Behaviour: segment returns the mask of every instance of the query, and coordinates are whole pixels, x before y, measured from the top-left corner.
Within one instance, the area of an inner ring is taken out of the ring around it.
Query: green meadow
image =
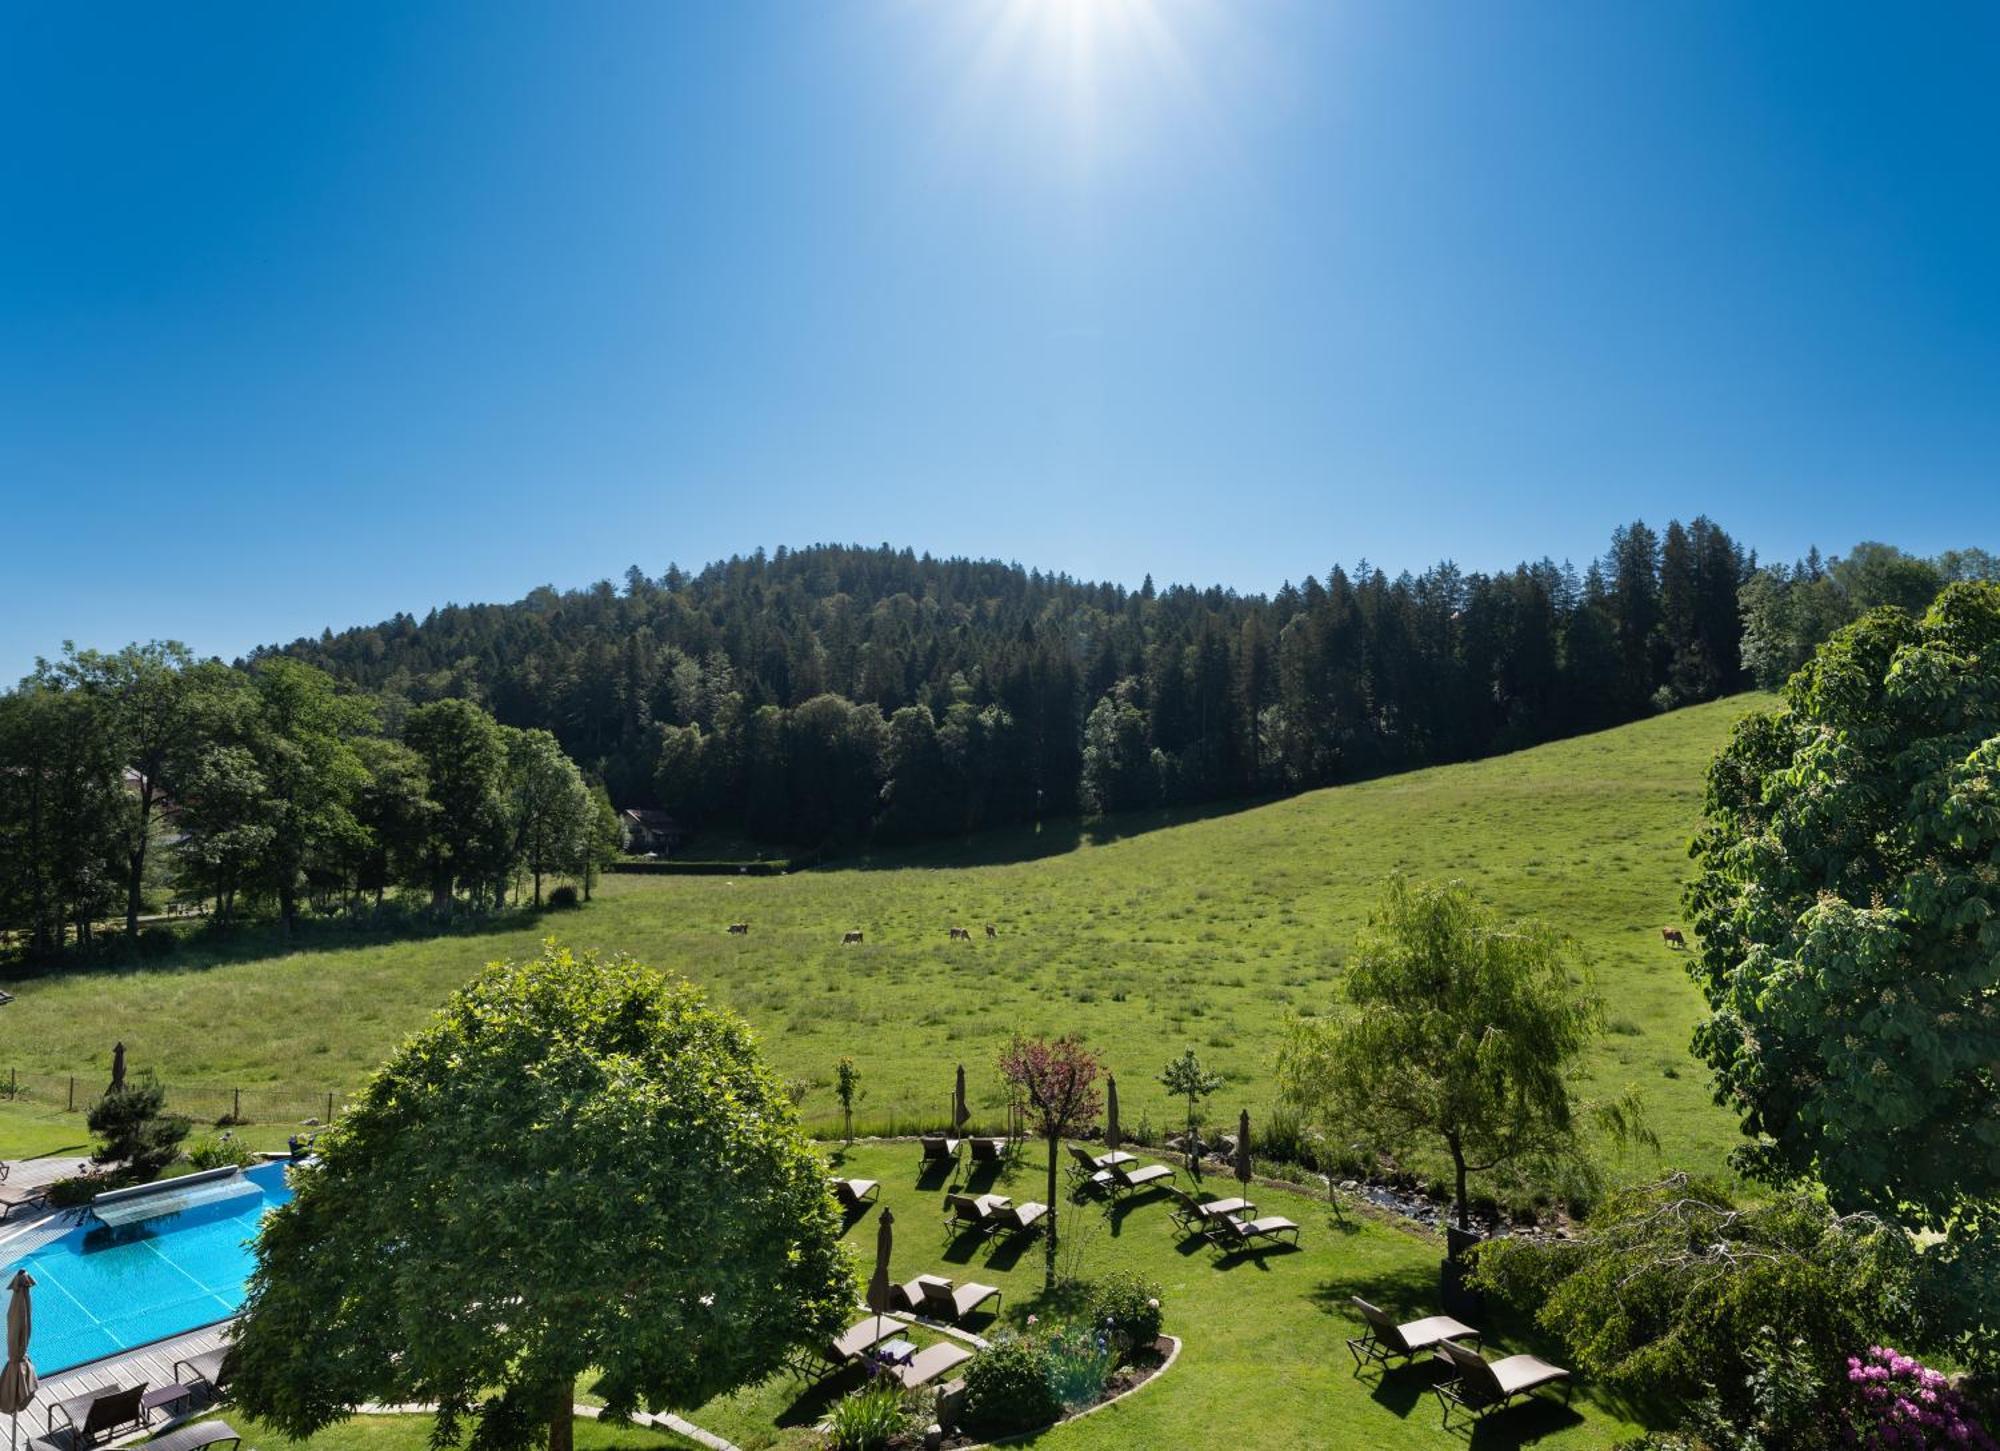
[[[1387,873],[1464,878],[1503,913],[1547,918],[1573,936],[1608,999],[1610,1028],[1594,1063],[1595,1092],[1642,1091],[1667,1162],[1716,1167],[1735,1135],[1685,1048],[1699,1002],[1659,929],[1674,922],[1706,765],[1736,718],[1770,700],[1743,696],[1507,756],[1344,786],[1233,812],[1117,818],[1103,825],[1002,833],[775,878],[612,876],[589,907],[480,933],[392,941],[317,937],[295,952],[190,944],[164,963],[23,978],[0,1016],[0,1074],[103,1076],[114,1040],[171,1084],[287,1095],[301,1103],[348,1090],[482,962],[531,952],[541,935],[640,957],[698,981],[754,1023],[778,1071],[808,1086],[802,1112],[821,1133],[839,1124],[829,1084],[836,1060],[851,1055],[864,1075],[858,1131],[905,1130],[944,1118],[954,1065],[965,1064],[975,1118],[997,1127],[1004,1109],[994,1057],[1011,1032],[1080,1032],[1117,1075],[1126,1125],[1170,1128],[1177,1114],[1153,1076],[1188,1044],[1226,1077],[1212,1112],[1263,1114],[1275,1097],[1272,1060],[1286,1014],[1333,1007],[1342,965]],[[69,1145],[83,1137],[42,1086],[0,1115],[0,1153]],[[971,943],[947,940],[951,925],[972,928]]]

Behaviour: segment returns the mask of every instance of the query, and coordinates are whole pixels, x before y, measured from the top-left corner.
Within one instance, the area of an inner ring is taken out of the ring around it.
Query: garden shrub
[[[578,909],[581,903],[577,887],[564,883],[552,889],[548,895],[547,905],[550,910],[571,910]]]
[[[179,935],[171,928],[159,925],[152,925],[142,929],[138,935],[137,946],[140,955],[145,958],[155,959],[171,955],[179,945]]]
[[[99,1164],[125,1164],[136,1179],[152,1178],[180,1156],[180,1145],[192,1127],[189,1118],[164,1113],[165,1090],[149,1070],[101,1097],[87,1112],[87,1127],[103,1141],[92,1157]]]
[[[1162,1291],[1157,1282],[1131,1271],[1117,1271],[1102,1277],[1093,1285],[1090,1300],[1090,1316],[1093,1324],[1109,1333],[1118,1349],[1126,1355],[1151,1348],[1160,1336],[1163,1324]]]
[[[53,1208],[61,1209],[76,1208],[89,1204],[97,1194],[119,1186],[122,1176],[92,1171],[70,1176],[50,1182],[46,1190],[47,1203]]]
[[[900,1385],[886,1377],[838,1401],[829,1410],[826,1424],[829,1445],[836,1451],[878,1451],[911,1425],[913,1417]]]
[[[1053,1387],[1051,1358],[1047,1346],[1040,1340],[1026,1335],[1000,1339],[965,1365],[966,1417],[970,1423],[998,1431],[1023,1430],[1053,1422],[1062,1409]]]
[[[1064,1408],[1077,1409],[1096,1403],[1119,1362],[1119,1352],[1108,1331],[1098,1326],[1074,1325],[1053,1329],[1047,1337],[1047,1378],[1050,1393]]]
[[[1844,1417],[1849,1443],[1874,1451],[1900,1447],[1916,1451],[1940,1451],[1944,1448],[1967,1448],[1971,1451],[2000,1451],[2000,1445],[1942,1374],[1888,1347],[1872,1344],[1863,1356],[1849,1356],[1846,1362],[1846,1383],[1849,1400]]]
[[[1869,1216],[1841,1216],[1809,1194],[1786,1195],[1739,1210],[1715,1187],[1679,1177],[1609,1197],[1587,1232],[1570,1241],[1494,1240],[1479,1250],[1473,1284],[1534,1313],[1539,1324],[1563,1340],[1576,1369],[1617,1391],[1716,1402],[1722,1422],[1746,1426],[1757,1421],[1760,1366],[1753,1353],[1763,1327],[1776,1324],[1805,1339],[1798,1352],[1830,1372],[1853,1347],[1915,1328],[1916,1253],[1906,1233]]]
[[[226,1167],[243,1167],[252,1163],[256,1156],[245,1144],[225,1133],[220,1136],[203,1136],[192,1141],[185,1152],[188,1162],[196,1171]]]

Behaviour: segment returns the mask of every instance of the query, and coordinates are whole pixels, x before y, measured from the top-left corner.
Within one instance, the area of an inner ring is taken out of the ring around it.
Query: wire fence
[[[216,1124],[322,1124],[331,1122],[348,1095],[344,1090],[328,1090],[286,1085],[228,1085],[163,1082],[166,1110],[202,1122]],[[63,1112],[87,1113],[110,1085],[101,1070],[88,1075],[47,1074],[9,1068],[0,1073],[0,1093],[5,1099]]]

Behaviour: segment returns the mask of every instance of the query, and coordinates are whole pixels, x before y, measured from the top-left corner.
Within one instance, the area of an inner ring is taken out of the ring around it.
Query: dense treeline
[[[1921,615],[1947,584],[1962,581],[2000,581],[2000,559],[1979,548],[1952,550],[1926,560],[1881,543],[1862,543],[1843,558],[1823,559],[1815,549],[1793,566],[1776,565],[1757,571],[1741,593],[1744,665],[1762,688],[1775,690],[1810,661],[1820,645],[1871,609],[1890,605],[1912,615]]]
[[[100,922],[122,914],[128,939],[137,934],[142,913],[169,902],[203,902],[224,929],[250,906],[269,906],[290,933],[304,908],[379,912],[390,888],[415,887],[438,913],[497,908],[517,880],[532,879],[537,904],[547,875],[589,876],[618,849],[618,822],[602,787],[593,790],[548,731],[504,727],[470,701],[444,700],[393,712],[395,731],[385,734],[377,701],[296,660],[273,656],[243,669],[194,660],[177,644],[154,644],[107,654],[72,650],[0,698],[0,927],[21,932],[32,956],[58,956],[71,941],[88,948]]]
[[[1607,554],[1580,572],[1545,559],[1496,574],[1463,573],[1450,563],[1393,578],[1365,563],[1259,597],[1185,587],[1125,589],[994,563],[832,545],[731,559],[690,576],[677,568],[566,593],[542,588],[516,604],[449,608],[291,645],[283,652],[399,703],[473,699],[510,727],[546,729],[624,805],[658,804],[692,825],[726,824],[773,843],[912,838],[1048,817],[1282,792],[1533,744],[1744,687],[1738,596],[1755,562],[1723,529],[1702,517],[1658,532],[1639,522],[1615,531]]]

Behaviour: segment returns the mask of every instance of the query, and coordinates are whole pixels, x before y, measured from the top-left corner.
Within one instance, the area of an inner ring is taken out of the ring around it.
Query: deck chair
[[[952,1234],[968,1232],[989,1233],[998,1227],[1001,1210],[999,1204],[987,1196],[973,1196],[961,1194],[946,1195],[945,1212],[948,1217],[947,1231]]]
[[[51,1404],[47,1412],[47,1431],[52,1437],[57,1429],[58,1416],[68,1426],[72,1447],[87,1447],[127,1426],[143,1426],[141,1402],[147,1387],[146,1381],[132,1386],[90,1392]]]
[[[931,1278],[920,1281],[923,1309],[931,1318],[955,1324],[991,1299],[994,1303],[991,1313],[997,1315],[1002,1292],[998,1287],[975,1283],[959,1286],[947,1281]]]
[[[918,1352],[908,1363],[894,1368],[892,1373],[905,1389],[915,1389],[928,1383],[972,1358],[972,1352],[964,1347],[953,1342],[941,1342]]]
[[[818,1380],[836,1373],[847,1366],[857,1357],[901,1333],[905,1327],[902,1322],[880,1315],[873,1314],[856,1323],[830,1342],[799,1348],[787,1361],[788,1368],[803,1379]]]
[[[234,1345],[226,1345],[202,1354],[174,1361],[171,1368],[175,1382],[195,1390],[206,1390],[211,1398],[218,1395],[228,1380],[233,1367],[231,1360]]]
[[[1275,1243],[1287,1236],[1294,1247],[1299,1245],[1300,1225],[1282,1216],[1269,1216],[1253,1220],[1234,1216],[1224,1216],[1215,1223],[1210,1241],[1220,1247],[1234,1249],[1248,1249],[1267,1241]]]
[[[1167,1190],[1173,1205],[1169,1217],[1185,1233],[1209,1233],[1214,1223],[1222,1218],[1255,1213],[1255,1204],[1239,1197],[1202,1201],[1177,1186],[1170,1185]]]
[[[994,1232],[1011,1235],[1025,1234],[1033,1231],[1048,1214],[1048,1206],[1035,1201],[1028,1201],[1021,1204],[996,1210],[990,1215]]]
[[[834,1179],[831,1184],[837,1201],[844,1210],[858,1213],[879,1199],[879,1182],[868,1179]]]
[[[1449,1429],[1453,1410],[1466,1410],[1475,1421],[1502,1409],[1545,1385],[1563,1384],[1566,1405],[1574,1387],[1568,1370],[1527,1354],[1518,1354],[1490,1363],[1476,1347],[1462,1345],[1448,1338],[1439,1342],[1435,1351],[1450,1367],[1450,1376],[1433,1387],[1441,1405],[1443,1425]]]
[[[1449,1316],[1433,1316],[1398,1325],[1384,1310],[1358,1297],[1351,1297],[1351,1304],[1363,1317],[1368,1327],[1364,1335],[1346,1340],[1346,1345],[1356,1360],[1356,1375],[1370,1362],[1387,1367],[1392,1359],[1409,1360],[1435,1348],[1445,1340],[1473,1342],[1480,1338],[1480,1333]]]
[[[18,1209],[38,1207],[46,1203],[46,1188],[41,1186],[29,1187],[10,1187],[0,1186],[0,1221],[8,1218]]]
[[[1010,1142],[1005,1138],[989,1137],[975,1137],[968,1140],[972,1163],[1000,1164],[1004,1162]]]
[[[155,1438],[147,1443],[147,1451],[200,1451],[224,1443],[240,1445],[241,1435],[223,1421],[214,1420],[195,1424],[184,1425]]]
[[[923,1163],[956,1163],[961,1140],[956,1137],[947,1135],[921,1137]]]
[[[1109,1193],[1114,1192],[1114,1183],[1111,1170],[1099,1166],[1095,1158],[1076,1144],[1067,1144],[1067,1148],[1072,1158],[1071,1178],[1077,1188],[1083,1191]]]
[[[1129,1164],[1113,1165],[1106,1171],[1111,1175],[1114,1192],[1132,1192],[1164,1180],[1171,1184],[1175,1170],[1164,1164],[1145,1165],[1135,1169]]]

